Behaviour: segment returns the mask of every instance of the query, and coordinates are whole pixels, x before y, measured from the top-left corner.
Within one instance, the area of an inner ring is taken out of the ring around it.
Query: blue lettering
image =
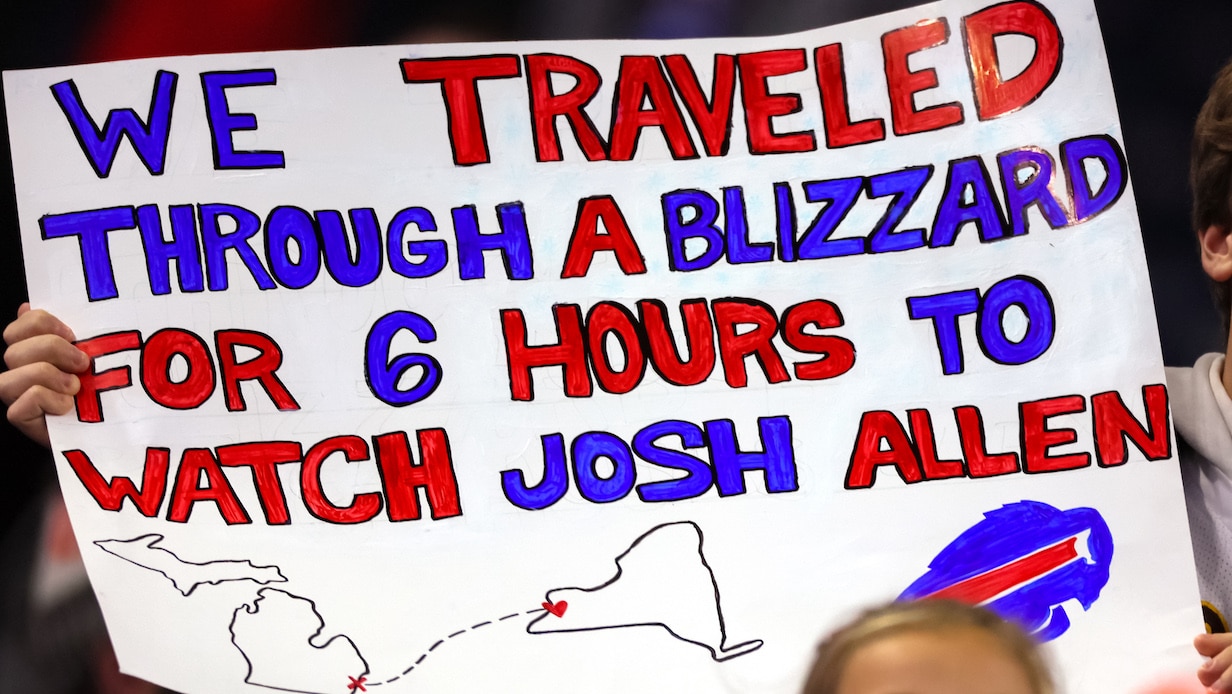
[[[1023,276],[1016,276],[1001,281],[991,287],[984,296],[977,323],[977,329],[982,350],[989,358],[998,363],[1016,365],[1031,361],[1042,355],[1050,346],[1055,334],[1055,311],[1047,291],[1036,279]],[[1007,338],[1003,324],[1003,314],[1012,305],[1020,306],[1028,321],[1028,327],[1022,338],[1016,343]]]
[[[528,280],[533,278],[533,260],[523,205],[519,202],[501,204],[497,206],[498,221],[501,231],[493,234],[480,234],[477,213],[474,205],[455,208],[452,213],[456,236],[460,278],[464,280],[485,278],[484,250],[497,250],[501,252],[507,275],[512,280]]]
[[[341,213],[334,210],[318,210],[314,214],[324,256],[325,267],[328,274],[343,286],[358,287],[366,286],[376,280],[380,273],[382,256],[380,230],[374,210],[367,208],[350,209],[349,216],[354,234],[354,254],[347,239],[346,226]]]
[[[795,237],[797,229],[793,198],[790,184],[785,182],[774,183],[774,190],[779,259],[785,262],[792,262],[796,260],[795,247]]]
[[[919,228],[896,231],[898,225],[918,198],[924,186],[932,176],[933,169],[932,165],[905,169],[875,176],[868,179],[870,197],[875,198],[893,195],[890,204],[869,239],[869,253],[878,253],[908,250],[925,246],[924,230]]]
[[[251,274],[258,287],[263,290],[274,289],[276,285],[261,263],[249,240],[260,230],[261,222],[256,214],[239,206],[224,204],[204,204],[199,206],[201,238],[204,251],[208,287],[212,291],[222,291],[228,288],[228,271],[225,254],[229,248],[235,251]],[[220,220],[225,217],[234,222],[235,230],[224,233]]]
[[[509,501],[520,508],[531,510],[539,510],[549,507],[561,499],[567,491],[569,481],[563,437],[558,433],[541,437],[545,463],[544,477],[539,484],[533,487],[527,487],[524,471],[518,470],[506,470],[501,472],[501,481],[504,494]]]
[[[734,424],[729,420],[715,420],[704,423],[720,497],[746,493],[744,471],[763,470],[766,489],[769,493],[791,492],[798,489],[797,476],[792,445],[790,420],[785,416],[758,418],[759,433],[763,447],[763,452],[746,452],[740,450],[735,438]]]
[[[725,229],[727,240],[727,259],[730,264],[756,263],[770,261],[774,256],[773,244],[767,243],[754,244],[749,242],[748,237],[749,227],[742,189],[738,187],[723,188],[724,200]]]
[[[406,406],[426,399],[437,389],[444,373],[439,362],[431,355],[418,353],[406,354],[390,359],[389,351],[393,338],[401,330],[408,330],[422,343],[431,343],[438,338],[434,327],[428,319],[409,311],[395,311],[384,316],[375,323],[367,336],[365,354],[365,373],[370,392],[384,403],[397,407]],[[406,390],[400,390],[397,385],[405,373],[416,367],[423,369],[418,382]]]
[[[1018,236],[1029,231],[1026,217],[1027,207],[1036,206],[1053,229],[1065,227],[1068,221],[1067,214],[1050,190],[1054,167],[1052,158],[1048,153],[1037,149],[1021,149],[1003,153],[998,156],[1009,221],[1009,229],[1012,236]],[[1020,181],[1018,176],[1024,169],[1028,171],[1026,178]]]
[[[825,202],[825,206],[808,226],[798,244],[798,256],[802,259],[815,259],[863,254],[865,250],[865,238],[828,239],[851,210],[863,187],[863,178],[846,178],[823,181],[807,182],[803,184],[806,200],[811,203]]]
[[[320,271],[320,246],[314,221],[307,211],[296,207],[280,206],[271,211],[265,223],[265,249],[270,271],[283,286],[295,289],[305,287],[316,279]],[[293,242],[297,248],[293,260],[290,246]]]
[[[943,373],[947,375],[962,373],[964,369],[964,361],[960,334],[958,328],[958,317],[977,312],[981,303],[978,290],[969,289],[928,296],[908,297],[907,302],[909,316],[912,320],[931,319],[942,362]]]
[[[169,242],[164,238],[160,215],[156,205],[145,205],[137,209],[137,221],[141,234],[151,291],[155,295],[165,295],[171,293],[170,278],[170,262],[175,259],[179,285],[182,292],[200,292],[204,290],[201,254],[198,244],[195,211],[192,205],[173,205],[168,210],[172,238]]]
[[[105,178],[109,175],[122,138],[127,135],[141,161],[152,175],[161,175],[164,168],[170,123],[177,79],[176,73],[159,70],[157,74],[149,112],[144,123],[131,107],[110,111],[101,129],[85,110],[75,84],[72,80],[55,84],[51,88],[57,102],[68,119],[82,149],[98,177]]]
[[[723,256],[725,244],[722,233],[715,224],[719,213],[719,203],[707,193],[697,190],[679,190],[664,194],[661,199],[668,250],[669,268],[674,271],[687,272],[704,269],[713,265]],[[701,239],[705,244],[705,249],[695,259],[689,260],[686,244],[689,239]],[[685,221],[684,212],[687,208],[694,213],[691,219]]]
[[[419,278],[432,276],[445,267],[448,259],[448,249],[444,241],[438,239],[404,242],[407,228],[413,225],[420,231],[433,232],[437,230],[433,215],[427,210],[419,206],[400,210],[389,223],[386,241],[390,267],[396,273],[407,278]],[[423,261],[413,262],[408,259],[407,255],[423,256]],[[479,259],[479,272],[482,277],[482,255]],[[454,217],[456,225],[458,213],[455,209]]]
[[[670,436],[679,436],[683,448],[703,448],[705,444],[703,430],[695,424],[679,420],[666,420],[646,427],[637,433],[633,440],[633,449],[638,456],[657,466],[685,471],[686,476],[670,480],[645,483],[637,486],[638,496],[645,502],[658,502],[677,501],[696,497],[705,493],[713,486],[714,476],[712,469],[706,462],[686,453],[657,446],[658,439]]]
[[[594,503],[609,503],[625,497],[632,489],[636,476],[632,455],[627,444],[615,435],[602,431],[584,433],[575,438],[572,447],[573,469],[578,490],[582,497]],[[601,457],[610,460],[613,468],[610,477],[600,477],[596,464]]]
[[[215,170],[230,169],[285,168],[285,161],[282,151],[236,151],[231,135],[237,131],[257,130],[257,120],[253,114],[230,112],[226,92],[227,88],[272,85],[276,84],[276,74],[273,68],[232,72],[214,72],[200,74],[208,120],[211,133]]]
[[[934,248],[952,246],[960,227],[969,222],[975,223],[981,242],[987,242],[1003,238],[1006,225],[1003,214],[993,190],[990,176],[981,158],[977,156],[951,161],[945,191],[935,217],[930,245]],[[971,194],[971,203],[964,202],[969,190]]]
[[[603,431],[585,432],[575,437],[567,455],[563,436],[559,433],[541,436],[545,469],[540,483],[529,488],[523,470],[506,470],[501,472],[501,483],[506,498],[516,506],[530,510],[544,509],[558,502],[568,492],[571,456],[573,478],[581,497],[593,503],[610,503],[625,498],[635,486],[641,500],[648,503],[680,501],[704,495],[717,483],[720,497],[746,494],[745,472],[762,470],[768,494],[798,491],[797,470],[794,458],[791,423],[787,416],[758,418],[758,435],[763,451],[741,451],[736,441],[733,422],[726,420],[709,421],[700,426],[681,420],[665,420],[642,428],[634,437],[632,448],[619,436]],[[637,471],[633,454],[655,466],[685,472],[684,476],[636,485]],[[658,444],[661,438],[679,436],[681,447],[688,449],[708,448],[711,462]],[[599,459],[610,461],[610,473],[600,474]]]
[[[47,239],[69,236],[78,236],[88,300],[93,301],[115,298],[118,294],[109,251],[108,232],[133,228],[136,223],[134,207],[114,207],[102,209],[43,216],[39,221],[42,238]]]
[[[1124,191],[1128,180],[1126,175],[1124,155],[1116,141],[1108,136],[1099,135],[1067,141],[1061,144],[1061,157],[1066,176],[1069,194],[1073,202],[1075,222],[1083,222],[1102,212],[1118,200]],[[1097,159],[1105,171],[1105,179],[1097,191],[1092,191],[1084,163],[1088,159]]]

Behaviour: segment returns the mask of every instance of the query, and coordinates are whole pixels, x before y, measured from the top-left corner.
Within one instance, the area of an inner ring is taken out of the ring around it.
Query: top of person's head
[[[865,647],[886,639],[914,634],[945,638],[951,634],[976,633],[984,634],[1009,661],[1019,666],[1032,694],[1053,694],[1055,690],[1051,675],[1034,639],[1017,626],[986,609],[949,600],[927,600],[893,602],[864,611],[855,620],[833,632],[819,645],[816,657],[803,690],[803,694],[835,694],[840,691],[843,676],[854,656]]]
[[[1192,221],[1194,229],[1199,233],[1212,226],[1222,226],[1225,231],[1232,231],[1232,62],[1228,62],[1217,74],[1195,123],[1190,162],[1190,180],[1192,195]],[[1229,313],[1232,306],[1232,293],[1226,282],[1212,284],[1214,296],[1227,330],[1229,322]]]

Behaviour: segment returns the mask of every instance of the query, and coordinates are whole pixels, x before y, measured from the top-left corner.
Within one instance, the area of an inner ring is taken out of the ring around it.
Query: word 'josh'
[[[803,94],[772,91],[768,80],[809,71],[809,53],[803,48],[786,48],[733,55],[715,54],[708,97],[688,56],[622,55],[612,98],[612,125],[605,138],[585,110],[599,92],[603,79],[597,68],[575,57],[556,54],[504,55],[409,59],[401,62],[406,83],[439,83],[446,113],[454,161],[459,166],[490,162],[478,82],[524,77],[529,93],[530,117],[536,160],[543,162],[563,160],[557,122],[564,118],[586,160],[633,160],[643,128],[659,129],[674,159],[723,156],[729,151],[735,93],[738,84],[749,153],[756,155],[815,151],[818,146],[814,131],[777,132],[772,120],[801,111]],[[1052,83],[1061,66],[1063,39],[1053,16],[1035,2],[1017,1],[989,6],[962,19],[962,36],[978,118],[983,121],[1002,116],[1030,104]],[[945,18],[928,19],[883,34],[881,44],[891,130],[899,137],[936,130],[963,123],[966,117],[961,103],[952,102],[917,108],[916,95],[940,86],[937,74],[921,53],[949,42],[950,28]],[[885,140],[887,123],[881,115],[861,114],[858,120],[850,113],[842,43],[833,43],[812,50],[812,71],[824,118],[825,146],[839,148]],[[1003,81],[995,39],[1010,34],[1031,38],[1036,48],[1030,64],[1015,77]],[[691,119],[701,139],[700,149],[685,123],[685,114]],[[572,84],[567,90],[556,91],[560,82]]]

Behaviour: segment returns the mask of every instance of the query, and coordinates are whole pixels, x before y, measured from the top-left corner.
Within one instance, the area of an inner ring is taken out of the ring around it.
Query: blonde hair
[[[1033,694],[1054,694],[1054,686],[1049,670],[1038,649],[1035,641],[1020,628],[987,609],[950,600],[929,599],[925,600],[894,602],[867,610],[850,623],[831,633],[818,647],[817,654],[802,694],[835,694],[846,666],[856,651],[877,640],[907,632],[933,632],[959,628],[976,628],[992,636],[1021,667],[1028,679]]]

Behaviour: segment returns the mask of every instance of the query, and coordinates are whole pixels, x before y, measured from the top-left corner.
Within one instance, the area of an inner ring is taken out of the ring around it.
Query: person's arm
[[[89,369],[90,357],[72,344],[75,335],[62,321],[44,310],[31,309],[27,302],[19,308],[17,318],[4,329],[3,338],[8,346],[3,356],[8,370],[0,374],[0,399],[8,406],[7,419],[23,433],[44,446],[50,446],[45,416],[66,414],[73,409],[73,397],[79,389],[80,381],[76,375]]]

